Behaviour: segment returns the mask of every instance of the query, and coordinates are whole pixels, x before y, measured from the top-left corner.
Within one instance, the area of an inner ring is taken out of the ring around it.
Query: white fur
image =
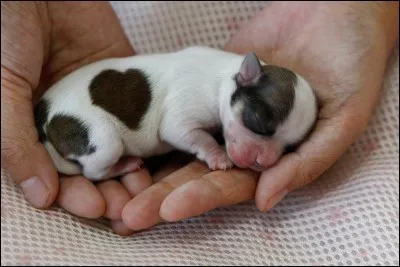
[[[223,126],[240,140],[245,136],[257,140],[252,133],[243,127],[230,107],[230,97],[235,89],[233,76],[238,72],[244,56],[205,47],[195,46],[174,53],[145,55],[138,55],[133,57],[109,59],[90,64],[72,73],[51,87],[43,96],[50,101],[48,121],[57,113],[76,116],[89,126],[90,142],[98,148],[94,154],[78,158],[85,167],[83,175],[92,180],[102,180],[121,156],[148,157],[177,149],[196,154],[199,159],[206,161],[210,168],[217,169],[229,168],[232,164],[225,150],[218,146],[209,133]],[[139,68],[147,74],[152,90],[152,101],[138,131],[131,131],[113,115],[91,104],[88,89],[91,79],[104,69],[124,71],[130,68]],[[311,88],[305,80],[299,77],[293,111],[277,133],[276,137],[281,145],[298,139],[303,136],[309,125],[314,122],[316,111],[313,104],[315,100]],[[50,143],[45,144],[60,172],[67,174],[79,174],[79,169],[59,156]],[[236,125],[237,130],[232,132],[232,125]],[[74,154],[70,157],[78,159]]]
[[[304,135],[312,125],[317,115],[317,105],[315,96],[308,83],[301,76],[296,74],[297,80],[294,105],[292,111],[289,115],[285,122],[280,126],[275,134],[275,137],[280,140],[284,143],[294,143],[298,141],[302,134]]]

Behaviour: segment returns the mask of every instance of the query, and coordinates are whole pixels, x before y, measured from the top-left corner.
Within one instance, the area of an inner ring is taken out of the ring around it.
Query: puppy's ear
[[[249,86],[254,85],[257,83],[263,72],[262,67],[259,60],[254,52],[249,52],[245,57],[243,61],[239,71],[236,76],[236,81],[242,86]]]

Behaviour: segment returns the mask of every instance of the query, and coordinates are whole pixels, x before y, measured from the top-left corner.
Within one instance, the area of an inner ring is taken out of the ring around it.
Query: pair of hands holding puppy
[[[233,36],[225,46],[225,50],[242,54],[253,50],[263,62],[287,67],[305,77],[317,91],[320,107],[317,124],[309,139],[294,152],[286,155],[274,166],[261,174],[248,170],[236,169],[212,172],[202,162],[170,162],[152,176],[146,168],[124,176],[119,181],[109,180],[94,184],[83,177],[75,177],[59,180],[56,170],[45,148],[39,141],[33,118],[33,108],[45,89],[72,71],[86,64],[106,58],[130,56],[136,54],[124,33],[114,12],[107,2],[90,3],[36,2],[2,2],[2,64],[1,68],[2,148],[1,152],[2,166],[21,187],[26,198],[36,208],[46,208],[55,202],[63,208],[76,215],[89,218],[107,217],[111,220],[114,231],[121,235],[129,235],[135,231],[148,228],[162,221],[175,221],[199,215],[215,208],[234,204],[254,199],[259,210],[265,212],[278,203],[287,193],[306,185],[317,178],[332,165],[364,131],[378,98],[383,80],[386,64],[398,37],[398,2],[323,2],[274,2],[269,4]]]

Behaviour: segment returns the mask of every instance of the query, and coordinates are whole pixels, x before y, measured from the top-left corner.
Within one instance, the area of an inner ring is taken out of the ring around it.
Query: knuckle
[[[19,163],[26,154],[26,146],[20,145],[26,142],[22,142],[16,138],[5,137],[1,137],[1,157],[2,165],[4,168],[8,168]]]

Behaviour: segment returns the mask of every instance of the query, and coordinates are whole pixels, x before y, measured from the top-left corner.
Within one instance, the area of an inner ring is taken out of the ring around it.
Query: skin
[[[225,46],[226,50],[243,54],[253,50],[261,60],[293,69],[308,80],[317,91],[320,104],[319,120],[310,138],[300,146],[296,152],[284,156],[275,166],[260,174],[247,170],[211,171],[201,162],[175,159],[151,177],[147,169],[127,175],[119,181],[107,181],[95,184],[81,177],[70,177],[60,181],[48,154],[38,140],[38,135],[33,123],[33,106],[45,88],[76,68],[103,58],[134,55],[134,51],[126,38],[112,9],[107,2],[83,3],[2,2],[2,70],[1,74],[2,148],[1,152],[2,166],[22,189],[26,198],[36,208],[47,208],[54,202],[75,215],[90,218],[108,217],[112,227],[119,235],[130,235],[137,231],[149,228],[163,221],[171,222],[199,215],[216,208],[235,204],[254,199],[259,210],[265,212],[274,207],[287,193],[307,185],[332,166],[347,149],[364,131],[377,102],[383,80],[386,63],[398,37],[398,2],[346,2],[324,3],[318,2],[300,3],[273,2],[238,31]],[[40,183],[45,186],[31,187]]]
[[[122,234],[128,234],[127,229],[120,226],[122,209],[129,200],[152,183],[150,175],[146,169],[123,178],[120,182],[115,181],[93,184],[81,176],[64,178],[59,181],[59,177],[49,155],[38,139],[38,134],[33,122],[33,107],[48,86],[72,71],[86,64],[105,58],[130,56],[136,54],[124,33],[114,12],[109,4],[104,2],[1,2],[2,47],[1,54],[1,117],[2,121],[1,132],[1,159],[2,167],[22,189],[26,198],[34,207],[44,209],[55,203],[75,215],[88,218],[97,218],[104,216],[111,219],[113,228]]]
[[[383,81],[386,64],[398,37],[398,2],[339,2],[331,3],[311,2],[307,3],[289,2],[275,2],[270,4],[237,32],[225,46],[226,50],[244,54],[252,50],[265,62],[289,68],[306,78],[316,90],[319,101],[320,110],[316,126],[310,137],[295,152],[286,155],[274,166],[259,176],[251,172],[233,170],[228,172],[208,172],[203,168],[197,167],[197,162],[189,164],[168,176],[163,183],[158,183],[147,189],[126,205],[123,211],[123,219],[127,226],[136,230],[149,228],[162,220],[172,222],[199,215],[216,208],[254,199],[259,211],[265,212],[271,209],[290,192],[307,185],[316,179],[333,165],[355,140],[365,131],[370,117],[376,105]],[[133,217],[138,210],[143,212],[139,218]]]

